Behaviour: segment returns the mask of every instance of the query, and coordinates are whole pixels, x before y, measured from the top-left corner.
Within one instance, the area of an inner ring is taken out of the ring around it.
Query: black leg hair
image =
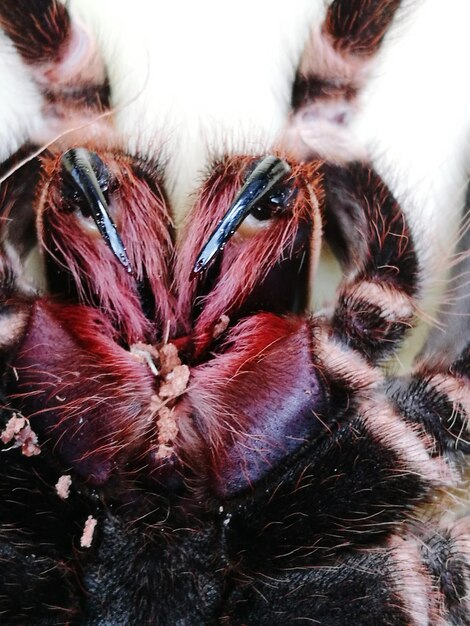
[[[444,624],[467,626],[470,607],[470,528],[468,522],[456,524],[453,529],[427,533],[422,529],[423,535],[412,533],[403,538],[394,536],[381,548],[349,551],[328,564],[270,572],[255,578],[239,579],[237,588],[230,594],[221,622],[227,625],[282,625],[286,623],[313,623],[328,626],[418,626]]]
[[[388,356],[397,348],[407,329],[411,327],[414,315],[414,299],[419,293],[419,267],[411,233],[401,209],[379,176],[368,167],[360,163],[353,163],[347,166],[324,166],[325,175],[327,235],[343,242],[344,259],[349,273],[340,288],[332,317],[332,326],[338,339],[357,350],[371,362],[376,363]]]
[[[58,0],[35,0],[35,2],[28,2],[28,0],[2,0],[0,11],[0,25],[12,41],[25,62],[34,66],[54,62],[59,62],[64,53],[70,36],[71,24],[69,15],[65,5]]]
[[[470,343],[461,352],[458,358],[450,367],[439,370],[434,365],[430,366],[425,362],[418,365],[411,376],[393,379],[388,382],[387,392],[392,401],[410,423],[413,423],[424,429],[425,433],[432,438],[434,454],[446,456],[452,460],[457,456],[470,454],[469,418],[470,412]]]

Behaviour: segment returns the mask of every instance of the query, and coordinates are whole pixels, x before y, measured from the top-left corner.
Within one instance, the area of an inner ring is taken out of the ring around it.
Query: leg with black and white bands
[[[365,81],[387,30],[401,4],[398,0],[371,0],[348,3],[343,0],[334,0],[328,7],[321,31],[312,33],[310,44],[306,48],[294,88],[294,112],[286,145],[292,141],[294,154],[303,159],[327,158],[327,163],[322,169],[325,192],[325,234],[333,248],[339,249],[350,275],[344,282],[336,299],[332,322],[335,334],[343,341],[363,354],[372,363],[379,362],[394,352],[413,321],[415,301],[419,294],[420,268],[410,228],[400,207],[379,176],[364,163],[367,155],[350,133],[350,123],[357,104],[357,96]]]
[[[94,34],[81,20],[69,13],[67,5],[58,0],[40,0],[36,2],[5,0],[0,7],[0,26],[9,37],[28,68],[43,97],[43,123],[32,138],[33,142],[46,143],[65,132],[80,129],[82,142],[87,133],[94,141],[102,141],[109,130],[109,120],[105,117],[101,119],[100,115],[108,110],[110,103],[110,91],[106,69]]]
[[[324,158],[338,162],[342,162],[366,158],[366,151],[360,143],[351,128],[358,106],[359,95],[366,82],[374,63],[374,58],[390,25],[402,3],[398,0],[355,0],[349,3],[344,0],[335,0],[328,5],[323,25],[314,26],[304,51],[294,84],[292,97],[293,113],[289,121],[284,141],[298,159]]]
[[[450,531],[445,529],[431,534],[416,535],[412,534],[403,538],[392,538],[380,549],[345,552],[342,557],[326,565],[271,574],[257,580],[250,580],[241,585],[232,595],[222,618],[222,624],[272,625],[279,626],[290,621],[312,621],[330,626],[374,626],[381,624],[392,626],[437,626],[441,625],[468,626],[470,566],[469,552],[469,522],[465,520]],[[290,598],[289,612],[283,610]]]
[[[408,329],[412,326],[420,285],[420,270],[411,232],[404,215],[395,199],[377,174],[367,166],[357,162],[344,166],[325,165],[324,170],[326,234],[331,230],[334,245],[338,245],[338,239],[343,242],[344,261],[346,266],[346,278],[339,288],[337,299],[333,305],[332,324],[336,336],[366,357],[372,363],[377,363],[389,356],[396,350]]]

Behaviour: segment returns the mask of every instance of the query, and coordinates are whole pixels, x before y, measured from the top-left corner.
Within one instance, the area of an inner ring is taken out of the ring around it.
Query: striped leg
[[[58,0],[40,0],[36,2],[5,0],[0,4],[0,25],[11,40],[39,86],[44,97],[44,111],[45,119],[48,123],[33,140],[39,143],[46,142],[65,130],[81,126],[95,119],[109,107],[110,92],[105,65],[100,53],[94,36],[86,26],[69,14],[67,6]],[[95,128],[92,137],[106,130],[106,122],[101,129]],[[80,138],[82,142],[84,136],[82,131]]]
[[[400,0],[334,0],[329,6],[322,26],[313,28],[298,71],[293,91],[292,103],[294,112],[290,120],[285,137],[286,144],[298,159],[307,160],[321,156],[341,163],[364,157],[365,153],[349,127],[358,106],[358,95],[366,80],[375,54],[378,50],[394,16],[401,3]]]
[[[411,233],[399,206],[381,179],[373,170],[359,163],[353,163],[345,167],[329,165],[324,168],[326,196],[326,234],[335,245],[340,245],[347,272],[345,280],[340,287],[331,317],[332,331],[339,341],[355,349],[373,363],[377,363],[391,354],[398,346],[408,328],[412,325],[414,313],[414,298],[419,294],[419,267]]]
[[[430,367],[425,363],[419,364],[411,376],[389,381],[388,395],[409,422],[419,426],[427,436],[431,436],[435,454],[446,455],[451,461],[457,455],[470,454],[469,420],[470,412],[470,344],[466,345],[458,358],[450,367],[440,370],[434,366]]]
[[[237,586],[230,595],[223,613],[222,623],[228,625],[242,624],[262,626],[281,625],[292,622],[321,624],[325,626],[419,626],[444,624],[466,626],[470,607],[470,527],[467,522],[448,530],[435,532],[427,536],[408,535],[404,538],[392,537],[384,548],[347,552],[327,565],[296,569],[266,576]]]

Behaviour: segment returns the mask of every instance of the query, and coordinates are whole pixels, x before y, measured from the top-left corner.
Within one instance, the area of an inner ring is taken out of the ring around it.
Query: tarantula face
[[[150,158],[128,148],[112,105],[116,89],[92,31],[57,0],[2,0],[0,24],[16,50],[41,103],[39,120],[18,152],[10,151],[2,168],[0,274],[0,347],[2,410],[0,416],[0,614],[4,624],[122,625],[126,624],[271,625],[306,621],[331,626],[470,624],[470,516],[443,519],[434,503],[438,493],[462,484],[462,464],[468,452],[470,337],[451,349],[447,359],[431,357],[428,348],[409,376],[387,377],[381,367],[414,324],[421,298],[423,260],[416,234],[391,191],[368,162],[366,152],[353,139],[350,123],[374,59],[400,1],[332,0],[319,25],[313,24],[290,85],[293,106],[268,142],[248,137],[241,147],[226,137],[215,146],[196,190],[188,191],[171,167],[175,158],[163,140]],[[317,269],[324,238],[344,271],[332,303],[318,312],[313,306]],[[179,225],[178,200],[183,194],[187,213]],[[39,268],[29,269],[37,250]]]

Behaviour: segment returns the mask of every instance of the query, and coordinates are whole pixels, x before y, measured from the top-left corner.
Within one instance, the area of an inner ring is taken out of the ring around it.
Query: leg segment
[[[469,418],[470,412],[470,345],[467,345],[451,367],[440,370],[436,367],[427,366],[425,362],[417,366],[413,374],[409,377],[396,379],[389,382],[387,394],[409,422],[419,425],[432,440],[435,454],[444,455],[452,459],[457,455],[470,454]]]
[[[356,55],[360,57],[367,57],[373,55],[379,47],[402,0],[334,0],[329,7],[323,29],[325,34],[331,41],[335,49],[344,55]]]
[[[420,537],[391,538],[385,548],[347,552],[327,565],[269,573],[265,576],[237,586],[230,595],[221,620],[223,624],[281,625],[292,622],[321,624],[325,626],[374,626],[378,624],[390,626],[418,626],[444,624],[467,625],[470,606],[470,528],[459,525],[448,531],[433,533],[424,540]]]
[[[0,4],[0,25],[10,38],[24,61],[30,69],[32,77],[39,85],[44,97],[44,112],[47,126],[40,136],[32,138],[39,143],[50,141],[55,136],[69,129],[82,126],[108,108],[110,93],[105,65],[94,37],[87,27],[78,20],[71,17],[65,4],[57,0],[41,0],[33,3],[26,0],[6,0]],[[108,130],[106,122],[100,132]],[[95,128],[94,137],[99,134]],[[83,142],[83,131],[80,138]]]
[[[359,163],[354,163],[346,167],[334,166],[325,166],[326,212],[326,234],[332,242],[343,241],[341,250],[348,274],[340,287],[331,320],[333,331],[338,340],[355,349],[371,362],[376,363],[393,353],[401,341],[406,331],[412,324],[414,313],[414,300],[419,290],[419,267],[411,233],[401,209],[379,176],[369,168]]]
[[[318,156],[339,162],[343,162],[365,157],[365,152],[348,126],[357,109],[357,97],[365,82],[371,62],[400,4],[400,0],[334,0],[329,6],[322,28],[314,27],[304,52],[294,85],[292,102],[294,111],[284,139],[287,146],[300,159],[310,160]]]
[[[447,624],[465,626],[469,623],[470,607],[470,521],[468,517],[461,520],[449,529],[444,529],[437,533],[431,531],[423,535],[420,544],[421,557],[431,578],[433,592],[430,598],[434,612]]]
[[[34,67],[53,62],[59,62],[64,54],[70,37],[71,27],[70,17],[64,4],[58,0],[38,0],[33,3],[9,0],[5,0],[2,4],[0,14],[0,25],[13,42],[24,61]]]

